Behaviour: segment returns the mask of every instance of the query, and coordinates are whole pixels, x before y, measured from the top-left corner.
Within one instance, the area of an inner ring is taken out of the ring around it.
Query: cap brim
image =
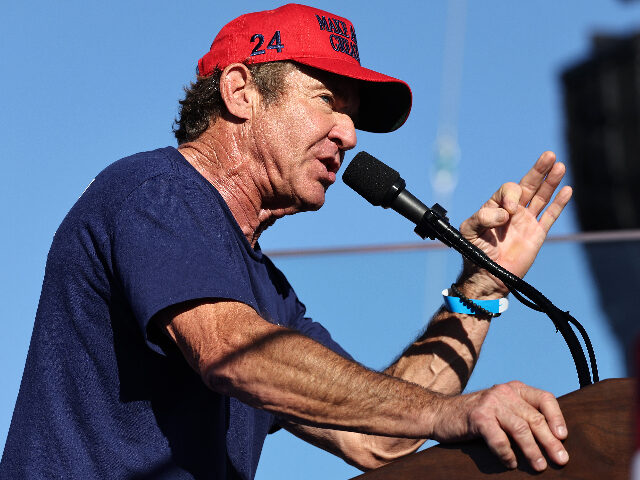
[[[356,129],[377,133],[382,133],[394,131],[404,124],[410,113],[412,101],[412,94],[409,86],[404,82],[400,80],[360,66],[347,61],[342,62],[333,58],[302,57],[304,58],[292,58],[293,61],[315,68],[360,81],[360,107],[355,123]]]

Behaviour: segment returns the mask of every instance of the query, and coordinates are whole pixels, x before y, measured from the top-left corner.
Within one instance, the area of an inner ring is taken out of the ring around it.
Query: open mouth
[[[322,158],[319,159],[321,163],[326,167],[327,172],[331,173],[335,182],[335,177],[340,168],[342,161],[343,155],[341,154],[339,159],[334,156],[330,157]]]

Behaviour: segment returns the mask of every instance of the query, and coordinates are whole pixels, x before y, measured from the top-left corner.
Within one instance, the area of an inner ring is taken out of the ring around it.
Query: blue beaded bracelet
[[[446,307],[450,312],[457,313],[461,313],[475,315],[485,315],[491,317],[496,317],[508,309],[508,299],[504,298],[488,300],[469,299],[463,296],[459,290],[452,284],[452,288],[443,290],[442,293]]]

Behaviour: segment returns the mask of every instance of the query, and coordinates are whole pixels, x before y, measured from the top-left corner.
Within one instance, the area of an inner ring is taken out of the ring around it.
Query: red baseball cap
[[[345,18],[311,7],[295,4],[288,4],[273,10],[245,14],[233,20],[223,27],[214,40],[209,51],[198,61],[198,72],[201,77],[211,75],[216,68],[222,69],[233,63],[255,64],[268,62],[288,60],[360,81],[360,108],[355,123],[355,128],[372,132],[389,132],[397,129],[405,122],[411,109],[412,95],[409,87],[404,81],[361,67],[356,34],[352,23]]]

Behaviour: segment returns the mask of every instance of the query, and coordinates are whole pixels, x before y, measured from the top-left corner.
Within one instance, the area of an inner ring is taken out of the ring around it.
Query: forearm
[[[225,394],[235,396],[253,406],[264,409],[293,421],[324,427],[388,435],[419,437],[429,433],[430,424],[427,414],[433,395],[418,386],[368,370],[357,364],[343,358],[319,344],[298,333],[275,326],[268,325],[259,335],[263,338],[253,343],[255,350],[238,361],[232,361],[224,366],[211,364],[203,377],[211,388]]]
[[[441,308],[434,316],[424,333],[406,349],[394,363],[386,369],[385,373],[420,385],[432,391],[449,395],[462,393],[474,368],[490,325],[490,319],[486,316],[455,314]],[[455,283],[465,296],[476,299],[485,299],[500,298],[507,292],[497,289],[495,283],[486,272],[467,266]]]
[[[318,343],[294,331],[266,322],[247,306],[230,302],[221,302],[216,304],[204,304],[177,316],[165,327],[187,359],[209,387],[223,394],[235,396],[250,405],[268,410],[284,418],[304,424],[385,435],[409,437],[424,437],[429,435],[438,396],[417,385],[369,370],[336,354]],[[200,318],[217,318],[215,329],[211,327],[211,322],[199,321]]]
[[[423,335],[410,345],[394,363],[385,370],[386,374],[420,385],[431,391],[447,395],[456,395],[462,392],[474,368],[489,327],[489,318],[472,315],[454,314],[441,308],[434,316]],[[419,448],[425,440],[368,436],[361,441],[368,446],[371,461],[382,463],[410,454]],[[496,290],[494,282],[490,281],[486,273],[473,268],[466,268],[456,282],[458,286],[467,297],[479,299],[499,298],[504,293]]]

